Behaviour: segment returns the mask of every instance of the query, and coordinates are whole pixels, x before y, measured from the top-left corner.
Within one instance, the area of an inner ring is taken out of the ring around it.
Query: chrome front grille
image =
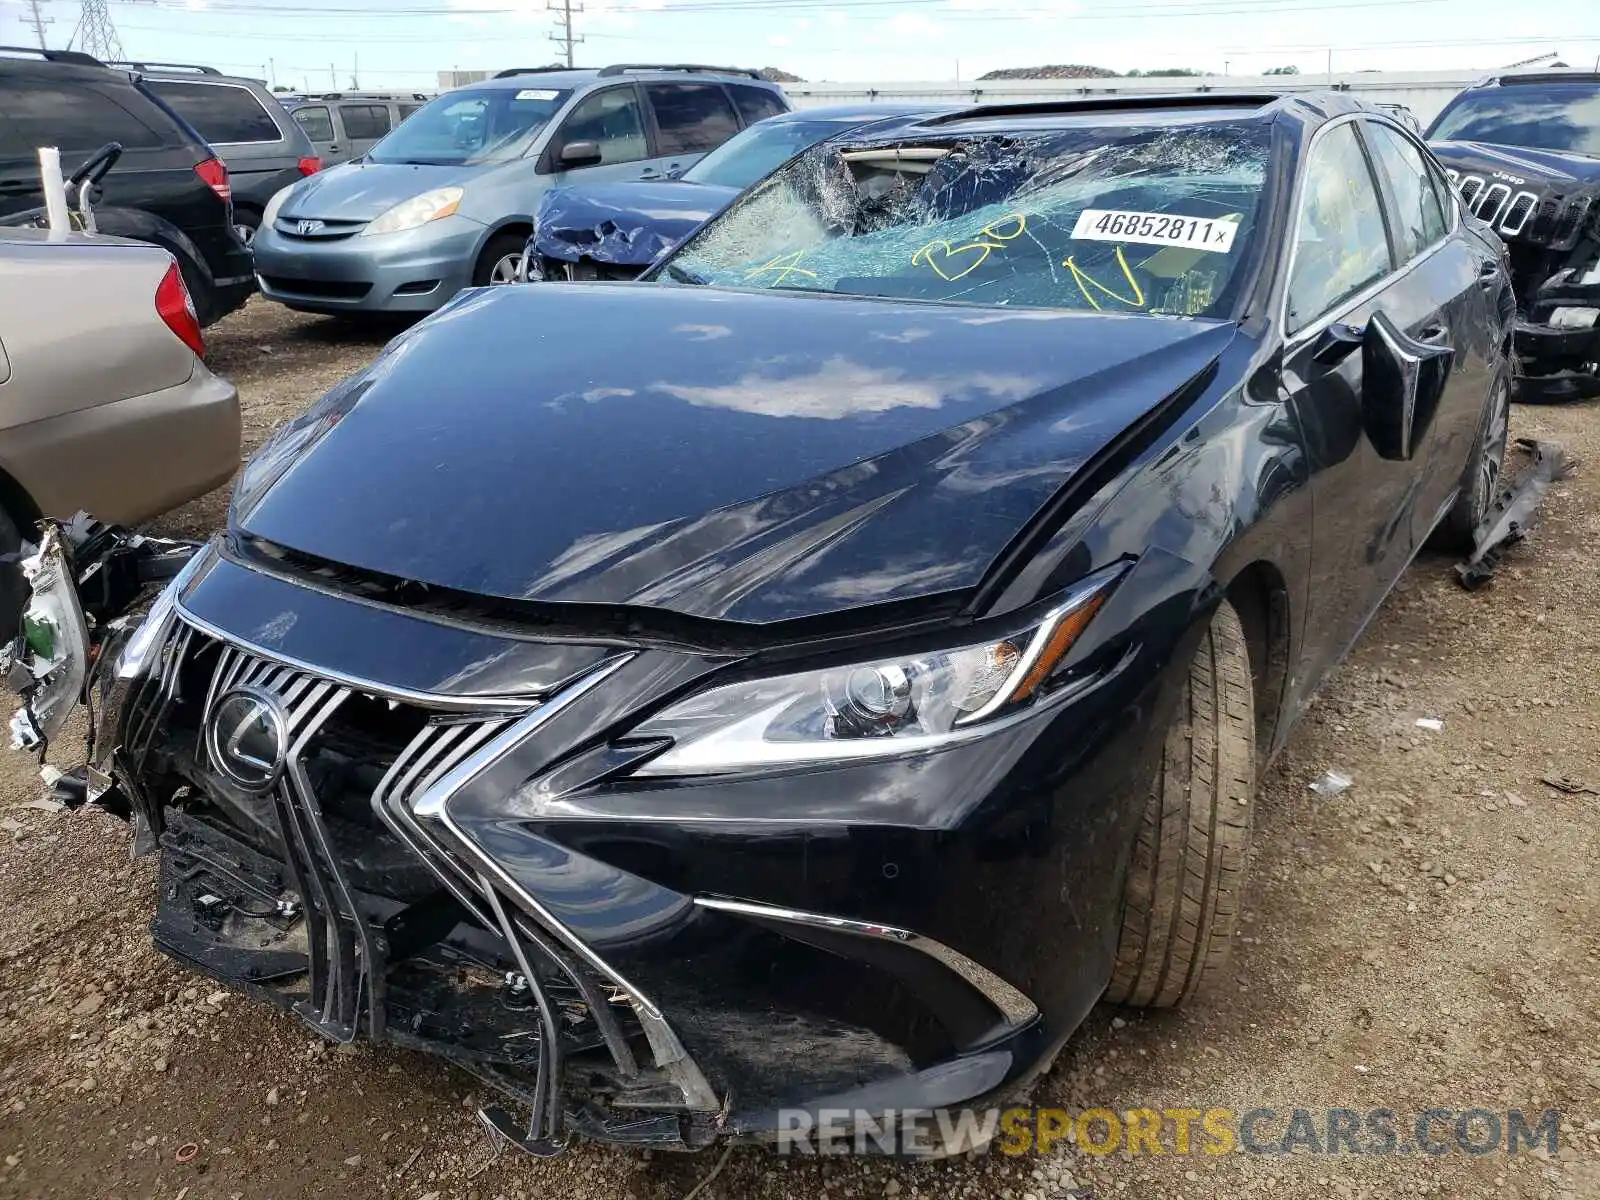
[[[1592,199],[1588,196],[1542,198],[1535,192],[1477,174],[1463,174],[1455,169],[1448,169],[1447,174],[1455,185],[1468,211],[1491,226],[1504,237],[1535,242],[1556,249],[1571,249],[1591,212]]]
[[[349,880],[330,839],[328,822],[306,768],[307,755],[326,726],[353,697],[375,698],[355,687],[261,655],[228,642],[219,642],[200,717],[195,761],[223,775],[212,757],[206,734],[218,703],[234,689],[249,687],[275,696],[285,715],[287,750],[281,778],[272,789],[273,808],[294,889],[305,907],[310,981],[307,998],[295,1006],[300,1015],[331,1039],[347,1043],[365,1023],[373,1036],[381,1036],[384,1010],[381,934],[360,916]],[[442,709],[427,713],[422,727],[392,762],[371,798],[372,810],[487,929],[496,928],[490,909],[463,879],[452,858],[425,836],[411,816],[407,801],[536,705],[531,701],[502,712]],[[183,623],[174,639],[168,686],[175,686],[182,660],[207,635]]]

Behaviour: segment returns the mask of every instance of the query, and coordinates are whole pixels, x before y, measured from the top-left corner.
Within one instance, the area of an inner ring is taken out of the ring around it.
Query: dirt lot
[[[740,1149],[696,1200],[815,1200],[881,1196],[1061,1200],[1075,1187],[1143,1200],[1257,1197],[1600,1197],[1600,796],[1550,787],[1544,777],[1600,783],[1600,575],[1590,549],[1600,541],[1600,410],[1517,410],[1513,432],[1557,439],[1595,466],[1553,492],[1540,533],[1488,591],[1470,595],[1455,587],[1447,561],[1423,558],[1406,577],[1264,783],[1250,902],[1230,989],[1180,1016],[1097,1012],[1071,1044],[1037,1098],[1069,1107],[1395,1108],[1563,1110],[1561,1153],[1362,1156],[1090,1156],[1063,1144],[1047,1159],[999,1157],[915,1167],[879,1161],[785,1159]],[[129,865],[126,828],[100,813],[56,814],[19,806],[41,793],[28,762],[12,755],[0,772],[0,1196],[212,1198],[350,1196],[684,1200],[717,1164],[717,1158],[626,1154],[583,1148],[547,1164],[491,1157],[472,1120],[473,1082],[418,1056],[363,1045],[346,1054],[312,1038],[299,1022],[215,989],[156,955],[148,941],[154,875],[149,861]],[[211,332],[214,365],[242,388],[249,445],[372,354],[384,339],[255,303]],[[200,534],[220,521],[226,498],[218,492],[163,520],[162,529]],[[1306,785],[1329,767],[1354,777],[1350,791],[1324,800]],[[1416,727],[1417,717],[1441,718],[1439,733]]]

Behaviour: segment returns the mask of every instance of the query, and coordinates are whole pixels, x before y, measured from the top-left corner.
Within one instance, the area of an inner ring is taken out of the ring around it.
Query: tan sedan
[[[236,389],[204,366],[201,333],[181,277],[170,254],[151,244],[77,234],[55,243],[39,230],[0,229],[0,554],[12,553],[40,516],[67,517],[84,509],[103,521],[128,524],[147,519],[226,482],[239,464],[241,427]],[[13,571],[0,582],[0,622],[13,615]]]

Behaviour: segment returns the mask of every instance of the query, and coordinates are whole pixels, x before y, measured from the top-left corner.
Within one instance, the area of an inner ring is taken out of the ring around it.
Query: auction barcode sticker
[[[1177,246],[1220,253],[1230,252],[1238,224],[1237,219],[1218,219],[1146,212],[1092,209],[1082,211],[1071,233],[1073,239]]]

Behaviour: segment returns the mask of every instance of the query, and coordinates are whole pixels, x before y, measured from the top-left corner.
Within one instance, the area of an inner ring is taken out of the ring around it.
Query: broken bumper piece
[[[1509,549],[1526,538],[1535,522],[1538,508],[1551,484],[1569,475],[1574,467],[1558,444],[1520,438],[1515,444],[1531,456],[1531,465],[1518,476],[1516,481],[1502,490],[1478,529],[1472,554],[1456,566],[1456,573],[1463,587],[1474,590],[1490,582]]]

